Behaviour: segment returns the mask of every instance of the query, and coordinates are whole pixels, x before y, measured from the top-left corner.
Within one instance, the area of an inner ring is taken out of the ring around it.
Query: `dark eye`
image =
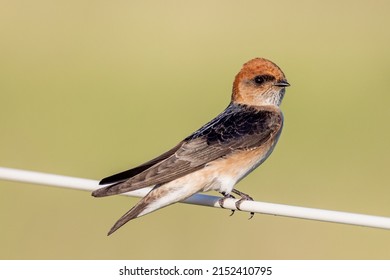
[[[276,79],[273,76],[269,75],[260,75],[258,76],[257,76],[253,79],[256,84],[260,85],[267,81],[271,81]]]

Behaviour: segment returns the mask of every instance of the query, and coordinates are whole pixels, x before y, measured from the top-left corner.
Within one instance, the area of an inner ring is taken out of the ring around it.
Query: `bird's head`
[[[264,58],[256,58],[245,63],[240,71],[236,76],[233,86],[232,101],[234,103],[243,104],[253,106],[272,105],[279,106],[283,98],[285,91],[285,87],[289,86],[289,85],[281,69],[274,63]]]

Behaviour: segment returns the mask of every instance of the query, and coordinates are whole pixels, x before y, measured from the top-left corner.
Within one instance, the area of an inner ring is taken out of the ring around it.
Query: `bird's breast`
[[[269,155],[274,147],[274,143],[270,142],[260,147],[249,150],[239,150],[225,157],[216,160],[210,163],[205,167],[204,171],[208,173],[211,180],[209,185],[205,187],[203,191],[214,190],[216,191],[230,193],[234,187],[234,185],[261,164]]]

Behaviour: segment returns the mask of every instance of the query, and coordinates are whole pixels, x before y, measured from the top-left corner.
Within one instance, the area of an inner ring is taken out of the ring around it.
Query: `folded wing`
[[[266,142],[282,129],[283,119],[281,112],[277,109],[273,107],[260,107],[256,108],[235,104],[230,104],[228,108],[222,113],[190,136],[185,139],[172,149],[158,157],[137,167],[103,179],[100,184],[113,184],[95,191],[91,194],[97,197],[113,195],[168,182],[193,172],[202,168],[209,163],[219,158],[241,149],[251,149],[259,146]]]

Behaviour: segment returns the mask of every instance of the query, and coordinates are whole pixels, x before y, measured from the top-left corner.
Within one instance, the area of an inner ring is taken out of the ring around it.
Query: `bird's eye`
[[[273,76],[269,75],[261,75],[257,76],[253,79],[256,84],[258,85],[262,85],[264,82],[269,81],[275,80],[275,78]]]

